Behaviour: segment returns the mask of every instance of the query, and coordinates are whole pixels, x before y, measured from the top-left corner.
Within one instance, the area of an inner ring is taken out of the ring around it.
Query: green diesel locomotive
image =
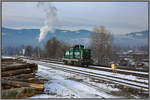
[[[70,48],[70,49],[65,51],[64,54],[64,58],[62,59],[65,65],[66,64],[76,65],[85,66],[83,65],[89,66],[87,65],[91,64],[91,50],[89,49],[84,49],[84,46],[82,45],[75,45],[74,47]]]

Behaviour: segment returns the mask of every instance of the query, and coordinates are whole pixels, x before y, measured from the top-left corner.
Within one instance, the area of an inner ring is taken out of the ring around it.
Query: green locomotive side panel
[[[85,59],[90,59],[91,55],[91,50],[87,49],[84,49],[84,56],[83,54],[84,58]]]
[[[71,48],[71,49],[65,51],[64,54],[64,58],[71,59],[80,59],[78,60],[89,59],[90,61],[91,55],[91,50],[89,49],[75,49]]]
[[[70,53],[69,55],[69,50],[66,50],[64,54],[64,58],[68,58],[69,60]]]
[[[83,52],[85,52],[81,49],[68,49],[70,50],[66,50],[64,54],[64,58],[73,59],[82,59],[83,57]]]
[[[90,49],[78,48],[70,48],[70,49],[65,51],[64,54],[64,58],[66,58],[66,60],[64,61],[71,63],[72,65],[74,61],[76,64],[87,65],[89,65],[91,62],[91,50]],[[76,60],[77,59],[79,60]]]
[[[80,56],[82,60],[83,58],[83,56],[84,52],[85,51],[81,50],[81,55]]]
[[[69,57],[70,59],[74,59],[74,49],[70,49],[69,52]]]
[[[74,51],[74,58],[77,59],[82,59],[82,51],[84,50],[77,49],[75,50]]]

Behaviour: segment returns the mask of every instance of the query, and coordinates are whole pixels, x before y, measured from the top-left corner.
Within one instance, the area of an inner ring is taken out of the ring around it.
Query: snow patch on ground
[[[93,87],[85,84],[84,83],[73,80],[71,80],[68,78],[82,79],[86,82],[89,82],[90,81],[89,78],[78,75],[76,75],[69,73],[58,70],[53,69],[48,66],[38,65],[38,70],[37,75],[44,78],[48,79],[49,81],[44,84],[45,89],[44,92],[45,94],[36,95],[31,97],[32,98],[122,98],[124,97],[116,96],[115,96],[108,94]],[[106,86],[106,85],[99,84],[99,86],[106,87],[108,89]],[[115,89],[111,88],[111,90],[117,91],[119,90]]]
[[[78,97],[74,94],[76,93],[74,93],[65,87],[66,86],[61,85],[61,83],[59,82],[56,81],[58,80],[51,80],[53,81],[49,81],[45,84],[45,88],[44,92],[47,94],[56,95],[60,97]]]
[[[2,58],[14,59],[16,59],[16,57],[8,56],[2,56]]]
[[[120,74],[118,73],[116,74],[112,72],[108,72],[104,71],[96,70],[93,69],[93,70],[85,68],[73,67],[74,66],[63,65],[51,63],[50,64],[54,65],[67,67],[81,70],[92,72],[106,75],[114,76],[127,79],[133,80],[140,81],[148,83],[148,80],[142,79],[138,79],[138,77],[131,75]],[[146,74],[145,72],[141,72],[141,73],[145,73]],[[110,69],[109,67],[108,69]],[[135,72],[135,71],[134,70],[134,72]],[[140,72],[139,71],[139,73],[140,73]]]
[[[119,92],[120,94],[120,89],[112,87],[111,86],[104,83],[93,81],[94,80],[87,76],[77,75],[79,74],[74,74],[67,72],[62,71],[64,70],[59,70],[51,68],[51,66],[59,65],[61,68],[61,66],[70,67],[74,67],[72,66],[63,65],[57,64],[50,64],[39,61],[26,60],[29,62],[34,63],[40,64],[38,66],[38,70],[37,75],[44,78],[48,79],[49,81],[44,84],[45,88],[44,92],[45,94],[36,95],[31,97],[32,98],[128,98],[125,96],[119,96],[113,95],[106,92],[109,91],[113,92],[111,91]],[[104,71],[101,72],[104,72],[105,74],[114,75],[118,75],[110,72],[108,73]],[[126,77],[126,74],[120,77]],[[133,78],[133,76],[130,77],[131,76],[127,75],[131,78]],[[101,71],[97,71],[98,74]],[[78,68],[81,69],[86,69],[84,68]],[[96,71],[92,70],[90,71],[94,71],[94,72]],[[103,91],[103,89],[107,91]],[[138,98],[140,97],[135,97]],[[99,89],[100,88],[102,89]]]

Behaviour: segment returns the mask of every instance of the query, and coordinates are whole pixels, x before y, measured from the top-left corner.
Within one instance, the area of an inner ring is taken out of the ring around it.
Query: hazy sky
[[[121,34],[130,32],[141,31],[147,29],[148,29],[148,3],[146,2],[53,2],[53,5],[55,5],[57,9],[59,23],[58,28],[73,29],[87,29],[91,30],[94,26],[99,26],[103,25],[104,26],[109,30],[116,34]],[[17,28],[39,28],[43,26],[44,24],[45,16],[46,18],[44,11],[36,7],[37,3],[38,2],[3,2],[2,5],[2,26],[4,27]]]

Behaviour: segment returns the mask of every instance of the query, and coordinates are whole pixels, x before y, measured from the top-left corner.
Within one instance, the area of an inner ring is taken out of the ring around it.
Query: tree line
[[[50,58],[51,58],[55,59],[54,58],[58,59],[59,58],[63,58],[64,54],[64,52],[65,50],[70,48],[70,45],[62,41],[57,40],[56,37],[53,37],[49,39],[45,44],[43,49],[42,49],[38,46],[37,46],[34,48],[31,46],[30,45],[26,46],[25,50],[25,54],[23,55],[27,56],[32,57],[30,56],[35,57]]]

